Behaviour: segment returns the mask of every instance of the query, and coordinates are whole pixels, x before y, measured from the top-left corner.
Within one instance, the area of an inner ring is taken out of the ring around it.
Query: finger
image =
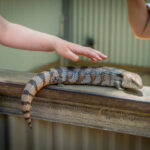
[[[107,56],[100,52],[100,51],[93,49],[89,47],[86,47],[80,46],[79,49],[82,54],[86,55],[86,53],[91,53],[89,52],[95,53],[100,57],[103,59],[107,59]]]
[[[86,55],[89,57],[94,58],[98,60],[99,61],[103,60],[102,59],[97,53],[93,52],[88,52],[90,53]]]
[[[93,58],[89,58],[94,62],[97,62],[97,59]]]
[[[100,60],[96,60],[98,59],[91,57],[87,57],[94,62],[96,62]]]
[[[89,51],[96,54],[102,59],[107,59],[107,56],[100,52],[100,51],[90,48],[89,47]]]
[[[66,52],[65,50],[63,54],[62,52],[62,56],[73,61],[78,61],[79,57],[80,56],[78,56],[71,51],[70,50],[66,50]]]
[[[99,55],[95,53],[90,51],[91,52],[89,52],[86,54],[84,54],[88,57],[93,58],[99,61],[103,60],[102,59]]]
[[[82,55],[90,58],[92,57],[100,61],[101,60],[103,59],[95,52],[96,51],[92,49],[91,51],[91,48],[79,46],[77,47],[76,48],[79,48],[77,49],[76,50],[75,47],[74,48],[70,48],[71,50],[72,51],[78,55]]]
[[[108,57],[99,51],[95,50],[95,54],[96,53],[103,59],[107,59]]]

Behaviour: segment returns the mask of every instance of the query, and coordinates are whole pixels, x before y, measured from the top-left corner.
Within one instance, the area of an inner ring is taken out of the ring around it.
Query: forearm
[[[148,21],[149,23],[149,12],[145,4],[144,0],[127,0],[128,12],[128,16],[131,27],[134,33],[138,38],[142,38],[145,39],[150,38],[150,27]]]
[[[24,26],[12,23],[9,22],[2,17],[0,15],[0,44],[11,47],[19,49],[29,50],[40,51],[47,51],[45,52],[55,51],[61,56],[69,59],[74,61],[78,61],[79,58],[78,55],[82,55],[87,57],[91,59],[93,61],[99,61],[105,59],[107,59],[107,56],[106,56],[99,51],[93,49],[88,47],[86,47],[76,44],[66,41],[55,36],[44,33],[39,32],[25,27]]]
[[[51,35],[39,32],[25,27],[21,25],[11,23],[7,23],[7,28],[4,33],[2,39],[1,38],[0,43],[6,46],[13,47],[13,48],[29,50],[42,51],[53,51],[55,46],[55,43],[60,39],[56,37]]]

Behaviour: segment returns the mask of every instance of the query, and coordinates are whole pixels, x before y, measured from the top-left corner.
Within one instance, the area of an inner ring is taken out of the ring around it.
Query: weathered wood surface
[[[33,102],[31,114],[33,119],[34,118],[40,119],[44,120],[76,125],[89,127],[118,132],[150,137],[150,87],[145,87],[139,91],[127,91],[123,90],[119,91],[114,88],[103,87],[89,86],[67,86],[65,85],[61,87],[55,86],[49,86],[40,91],[37,95]],[[17,72],[5,70],[0,70],[0,112],[4,114],[9,114],[22,115],[20,110],[21,106],[20,101],[20,96],[26,82],[34,75],[33,73]],[[34,130],[34,124],[33,127]]]

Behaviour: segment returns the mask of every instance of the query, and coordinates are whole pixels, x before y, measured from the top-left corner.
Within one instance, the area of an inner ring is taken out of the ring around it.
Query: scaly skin
[[[58,84],[75,85],[97,85],[102,86],[115,87],[118,89],[122,88],[141,89],[142,87],[142,81],[139,75],[138,75],[134,73],[119,69],[108,67],[82,67],[78,68],[70,67],[64,68],[66,67],[62,67],[58,68],[54,68],[44,72],[40,73],[35,76],[27,83],[25,87],[21,98],[22,106],[22,110],[24,117],[30,128],[32,128],[30,113],[32,100],[33,98],[39,90],[48,85]]]

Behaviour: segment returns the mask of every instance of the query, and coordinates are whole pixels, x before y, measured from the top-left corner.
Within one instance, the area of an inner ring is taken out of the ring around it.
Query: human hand
[[[36,31],[28,28],[21,25],[16,24],[9,22],[0,16],[0,44],[2,44],[9,47],[26,50],[41,51],[50,52],[55,51],[61,56],[65,58],[69,59],[73,61],[78,61],[79,59],[79,55],[81,55],[89,58],[94,62],[102,60],[107,58],[107,56],[106,56],[100,52],[91,48],[82,46],[74,43],[69,42],[55,36],[48,34]]]
[[[55,48],[54,48],[57,53],[61,56],[65,58],[69,59],[73,61],[78,61],[79,59],[79,55],[81,55],[87,57],[93,61],[96,62],[96,61],[100,61],[104,59],[107,59],[107,56],[102,53],[101,52],[96,50],[89,47],[86,47],[73,43],[60,39],[57,39],[57,42],[55,44]]]

